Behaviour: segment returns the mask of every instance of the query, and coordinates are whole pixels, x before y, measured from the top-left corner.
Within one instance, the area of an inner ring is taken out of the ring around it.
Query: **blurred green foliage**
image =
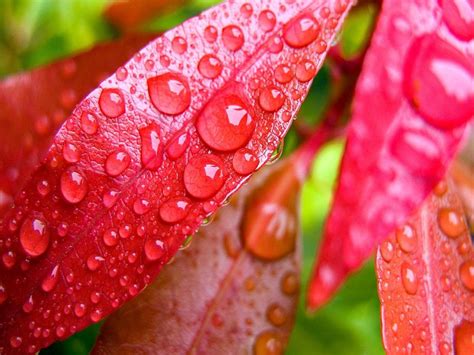
[[[117,37],[119,33],[103,19],[102,13],[107,0],[0,0],[0,77],[44,64],[84,49],[100,41]],[[307,315],[304,308],[305,289],[303,289],[295,327],[286,354],[305,355],[332,354],[348,355],[363,354],[372,355],[383,354],[379,321],[379,307],[373,263],[372,261],[350,278],[344,287],[330,303],[314,315]],[[302,233],[304,244],[302,281],[306,286],[325,220],[328,213],[344,142],[335,141],[326,145],[315,160],[310,178],[304,186],[301,199]],[[370,32],[375,12],[373,7],[352,12],[340,37],[343,53],[349,57],[360,52]],[[321,119],[330,97],[331,83],[330,71],[324,66],[318,75],[298,118],[312,127]],[[141,30],[152,31],[166,30],[219,1],[213,0],[189,0],[187,5],[172,13],[162,15],[143,25]],[[87,353],[93,344],[99,328],[97,324],[63,342],[55,344],[40,353],[53,354],[83,355]],[[290,154],[301,142],[298,135],[293,128],[286,137],[284,155]]]

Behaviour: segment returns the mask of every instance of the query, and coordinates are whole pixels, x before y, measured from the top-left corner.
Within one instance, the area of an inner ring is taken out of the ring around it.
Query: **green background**
[[[102,13],[107,1],[101,0],[0,0],[0,77],[39,66],[87,48],[100,41],[117,37],[120,33],[104,20]],[[356,274],[352,276],[333,300],[314,315],[307,315],[304,309],[304,294],[303,290],[295,327],[286,354],[310,355],[325,354],[365,354],[370,355],[383,354],[380,332],[380,316],[373,262],[371,261]],[[329,208],[343,146],[343,141],[335,141],[325,146],[314,163],[311,175],[304,187],[301,201],[302,221],[302,232],[304,240],[304,254],[303,283],[307,283],[325,218]],[[354,12],[347,21],[340,39],[344,53],[348,56],[358,52],[367,38],[374,16],[374,10],[369,8]],[[328,68],[324,67],[319,74],[298,117],[311,125],[317,123],[327,103],[331,86],[331,80]],[[218,2],[214,0],[192,0],[178,10],[155,18],[140,29],[146,31],[161,31],[173,26]],[[63,342],[55,344],[41,354],[86,354],[93,344],[99,325],[95,325]],[[298,136],[293,129],[286,137],[284,155],[291,153],[299,143]]]

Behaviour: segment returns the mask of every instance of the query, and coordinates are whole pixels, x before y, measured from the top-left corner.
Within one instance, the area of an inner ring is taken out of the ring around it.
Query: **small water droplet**
[[[218,33],[216,27],[212,26],[209,26],[205,28],[204,33],[204,37],[206,41],[210,43],[214,43],[217,39],[217,37]]]
[[[133,208],[134,212],[138,215],[142,215],[146,213],[150,210],[151,206],[151,202],[146,199],[142,198],[137,198],[139,199],[136,199],[133,205]]]
[[[223,65],[219,58],[211,54],[207,54],[201,58],[198,64],[198,69],[201,75],[209,79],[213,79],[219,76],[223,69]]]
[[[296,69],[296,78],[301,82],[307,82],[314,78],[315,74],[316,76],[317,69],[313,62],[308,60],[305,60],[297,64]]]
[[[474,260],[468,260],[461,264],[459,271],[459,274],[462,282],[465,287],[466,288],[471,291],[474,291]]]
[[[396,234],[397,242],[399,243],[400,247],[403,251],[407,253],[411,253],[415,251],[417,247],[417,236],[416,232],[412,226],[408,224],[406,224],[401,228],[397,229]]]
[[[255,155],[252,151],[246,148],[242,148],[235,152],[232,163],[233,167],[236,172],[241,175],[247,175],[255,171],[258,166],[259,162],[258,158]]]
[[[147,259],[151,261],[155,261],[161,258],[165,253],[164,244],[162,241],[158,240],[149,239],[145,242],[144,249],[145,254],[147,258]]]
[[[104,206],[107,208],[109,208],[113,207],[118,199],[119,195],[119,191],[114,190],[110,190],[106,192],[105,192],[103,196],[103,200]]]
[[[21,346],[22,342],[22,338],[18,336],[14,336],[10,338],[10,344],[12,348],[19,348]]]
[[[126,68],[122,66],[118,68],[116,72],[116,77],[118,81],[124,81],[128,76],[128,72]]]
[[[383,258],[386,262],[390,262],[393,258],[394,254],[394,247],[392,243],[389,241],[387,240],[382,243],[380,251]]]
[[[281,289],[283,293],[290,296],[296,294],[299,288],[299,281],[297,275],[293,272],[287,272],[283,277],[281,281]]]
[[[259,334],[254,345],[253,351],[254,355],[280,355],[284,353],[284,343],[280,334],[276,332],[272,331],[266,331],[260,334]]]
[[[276,23],[276,19],[275,15],[272,11],[268,10],[265,10],[260,13],[258,20],[259,25],[262,30],[266,32],[270,31],[274,28]]]
[[[175,53],[179,54],[183,54],[187,49],[187,42],[183,37],[177,36],[172,41],[172,48]]]
[[[83,317],[86,312],[86,305],[81,303],[79,303],[75,305],[74,309],[74,313],[78,318]]]
[[[282,326],[287,320],[287,314],[285,310],[280,306],[277,304],[273,304],[268,307],[266,315],[267,315],[267,319],[275,326]]]
[[[240,9],[240,12],[244,18],[250,18],[250,17],[253,13],[253,8],[251,4],[250,3],[246,3],[242,5]]]
[[[274,86],[270,86],[262,90],[259,96],[259,104],[262,109],[268,112],[274,112],[280,109],[284,104],[286,99],[285,95],[281,91],[281,90]]]
[[[177,115],[182,113],[189,107],[191,100],[191,94],[188,82],[185,77],[180,74],[174,73],[167,73],[148,79],[148,90],[151,101],[154,107],[162,113],[172,115]]]
[[[193,157],[186,166],[184,172],[184,181],[185,187],[189,194],[196,198],[203,199],[208,198],[216,194],[221,189],[224,184],[224,163],[219,157],[210,154],[208,155]]]
[[[311,15],[307,14],[303,15],[292,21],[285,27],[284,32],[284,38],[287,44],[292,47],[297,48],[301,48],[306,46],[313,42],[319,36],[320,30],[320,26],[316,19]]]
[[[37,183],[37,190],[40,195],[44,197],[44,196],[48,195],[51,189],[50,186],[49,182],[46,180],[42,180]]]
[[[4,266],[8,269],[12,269],[16,262],[16,254],[12,251],[8,251],[2,255],[2,259]]]
[[[404,288],[408,294],[412,295],[416,294],[418,287],[418,278],[414,269],[411,265],[405,262],[404,262],[401,267],[401,277]]]
[[[190,205],[190,200],[184,197],[177,197],[167,201],[160,207],[159,211],[160,217],[164,222],[171,223],[175,223],[180,221],[184,219],[187,215],[189,211]]]
[[[73,144],[68,142],[66,142],[63,147],[63,156],[66,161],[70,163],[75,163],[79,161],[80,157],[80,152],[77,147]]]
[[[236,95],[225,95],[217,98],[210,102],[199,117],[196,124],[199,135],[206,144],[212,148],[221,151],[232,151],[237,149],[246,144],[251,137],[255,128],[255,121],[247,105]]]
[[[61,179],[60,183],[62,195],[63,195],[64,199],[70,203],[75,204],[81,202],[87,194],[88,188],[86,178],[79,172],[71,168],[66,171],[61,175]]]
[[[117,245],[119,239],[117,231],[114,229],[109,229],[103,233],[103,240],[104,244],[110,247]]]
[[[289,82],[293,79],[294,75],[293,71],[291,69],[288,65],[284,64],[280,64],[275,70],[275,79],[279,82],[284,84]]]
[[[171,140],[167,148],[167,154],[169,158],[175,160],[182,156],[186,150],[189,144],[190,140],[189,136],[186,132],[182,132],[177,135],[172,139]]]
[[[97,133],[99,126],[96,116],[94,114],[86,112],[83,112],[81,116],[81,127],[82,129],[86,134],[93,135]]]
[[[229,25],[222,30],[222,40],[224,45],[228,50],[232,51],[236,51],[242,48],[245,40],[244,35],[240,27],[233,25]]]
[[[125,112],[125,102],[122,91],[118,89],[110,88],[106,88],[108,89],[103,89],[100,95],[99,100],[99,105],[100,109],[104,115],[110,118],[117,118]]]
[[[450,238],[457,238],[461,235],[466,231],[466,224],[462,215],[457,211],[451,208],[441,208],[438,213],[438,223],[440,228],[443,232],[446,235]]]
[[[30,256],[35,257],[39,256],[45,253],[49,245],[50,235],[47,225],[45,221],[39,218],[27,218],[23,223],[20,232],[20,242],[26,254]]]
[[[123,173],[127,169],[130,164],[131,160],[130,155],[126,151],[122,150],[117,150],[108,156],[105,162],[105,170],[108,175],[115,177]]]
[[[50,274],[42,281],[42,290],[45,292],[49,292],[53,290],[57,284],[59,279],[59,272],[58,274],[59,269],[59,265],[56,265],[52,270]]]
[[[92,256],[89,256],[86,263],[89,270],[92,271],[96,271],[102,264],[105,260],[103,257],[95,255],[90,255]]]

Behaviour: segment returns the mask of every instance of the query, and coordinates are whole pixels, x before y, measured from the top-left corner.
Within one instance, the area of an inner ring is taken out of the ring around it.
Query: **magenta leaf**
[[[450,161],[457,150],[467,123],[473,117],[474,93],[472,86],[474,71],[473,49],[472,43],[456,37],[457,32],[451,32],[454,12],[446,9],[456,6],[472,8],[472,4],[467,1],[442,1],[442,8],[436,0],[408,1],[386,0],[383,5],[380,18],[356,90],[352,121],[350,127],[337,190],[333,207],[326,225],[324,237],[309,293],[309,307],[314,309],[328,300],[350,272],[355,271],[372,252],[375,246],[406,219],[426,197],[435,185],[444,175]],[[464,16],[458,21],[466,21]]]
[[[228,1],[184,23],[150,43],[83,100],[57,134],[42,164],[33,174],[2,222],[0,252],[2,258],[0,320],[0,350],[4,353],[33,353],[59,339],[63,339],[109,314],[144,289],[178,250],[187,236],[194,233],[205,218],[210,215],[260,167],[268,160],[288,129],[308,90],[311,80],[299,81],[297,76],[283,83],[276,80],[273,70],[281,66],[294,67],[301,63],[314,76],[338,30],[349,8],[349,2],[303,0],[290,4],[276,0],[252,5],[243,1]],[[242,159],[242,150],[252,155],[251,164]],[[45,194],[37,187],[49,186]],[[214,55],[213,60],[204,59],[210,54]],[[214,127],[208,120],[218,123]]]

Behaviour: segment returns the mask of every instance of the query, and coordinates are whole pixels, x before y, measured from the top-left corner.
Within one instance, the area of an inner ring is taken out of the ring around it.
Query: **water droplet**
[[[290,296],[296,294],[299,288],[299,281],[297,275],[293,272],[287,272],[284,276],[281,281],[281,289],[283,293]]]
[[[99,101],[99,105],[100,109],[104,115],[110,118],[117,118],[125,112],[125,101],[122,92],[118,89],[109,88],[107,89],[103,89],[100,95]]]
[[[22,246],[24,251],[30,256],[35,257],[42,255],[47,249],[49,245],[50,235],[47,225],[45,221],[39,218],[27,218],[23,223],[20,232],[20,242]]]
[[[216,56],[211,54],[207,54],[201,58],[198,64],[198,69],[201,75],[209,79],[213,79],[217,77],[221,74],[223,67],[222,62]]]
[[[276,19],[275,15],[272,11],[268,10],[265,10],[260,13],[258,20],[259,25],[262,30],[266,32],[270,31],[274,28],[276,23]]]
[[[407,253],[411,253],[415,251],[417,247],[417,236],[416,232],[411,225],[407,224],[408,225],[405,225],[401,228],[397,229],[396,234],[397,242],[399,243],[400,247],[403,251]]]
[[[18,336],[14,336],[10,338],[10,344],[13,348],[17,348],[21,346],[22,342],[22,338]]]
[[[114,229],[109,229],[103,233],[103,240],[104,244],[110,247],[117,245],[119,239],[117,231]]]
[[[106,192],[105,192],[103,196],[103,201],[104,205],[106,208],[110,208],[114,206],[119,196],[119,192],[115,190],[111,190]]]
[[[90,318],[93,322],[97,322],[101,320],[103,316],[102,311],[98,309],[96,309],[90,314]]]
[[[474,260],[468,260],[461,264],[459,271],[460,277],[464,286],[470,291],[474,291]]]
[[[159,212],[161,218],[164,222],[171,223],[175,223],[180,221],[184,219],[187,215],[189,211],[190,205],[190,200],[184,197],[177,197],[167,201],[160,207]]]
[[[455,327],[454,332],[454,342],[455,354],[460,355],[469,355],[474,353],[474,322],[468,321],[467,319],[463,319],[460,324]]]
[[[102,264],[105,260],[103,257],[94,255],[90,255],[92,256],[89,256],[86,263],[89,270],[92,271],[96,271]]]
[[[145,243],[144,247],[144,251],[147,258],[151,261],[155,261],[161,258],[165,253],[164,247],[164,243],[162,241],[158,240],[148,239]]]
[[[86,112],[83,112],[81,116],[81,127],[82,129],[86,134],[93,135],[97,133],[99,126],[96,116],[94,114]]]
[[[289,66],[284,64],[280,64],[275,70],[275,79],[279,82],[283,84],[290,82],[293,78],[294,77],[294,73],[293,72]]]
[[[108,175],[115,177],[123,173],[128,167],[130,165],[131,159],[129,154],[123,150],[117,150],[108,156],[105,162],[105,170]]]
[[[214,43],[217,39],[217,37],[218,33],[216,27],[212,26],[209,26],[205,28],[204,33],[204,37],[206,41],[210,43]]]
[[[314,78],[315,74],[316,76],[317,69],[313,62],[312,62],[308,60],[305,60],[301,62],[296,66],[296,78],[301,82],[307,82]]]
[[[189,107],[191,100],[191,92],[186,78],[179,74],[175,73],[167,73],[148,79],[148,90],[151,101],[155,108],[164,114],[175,115],[181,114]]]
[[[167,148],[167,153],[170,158],[174,160],[177,159],[183,155],[187,148],[189,144],[190,140],[189,136],[187,132],[183,132],[181,133],[180,133],[175,137],[171,140]]]
[[[126,68],[122,66],[118,68],[116,72],[116,77],[118,81],[124,81],[128,76],[128,72]]]
[[[66,331],[66,329],[62,326],[58,326],[56,329],[56,333],[57,337],[61,338],[65,335]]]
[[[246,144],[251,137],[255,128],[255,121],[250,113],[247,105],[236,95],[229,95],[219,97],[210,102],[199,117],[196,124],[199,135],[206,144],[212,148],[221,151],[232,151],[237,149]]]
[[[189,194],[200,199],[205,199],[215,195],[220,190],[224,183],[224,163],[219,157],[210,154],[208,155],[200,156],[192,158],[186,166],[184,172],[184,181],[185,187]]]
[[[86,311],[86,305],[81,303],[77,303],[74,308],[74,312],[77,317],[83,317]]]
[[[239,50],[243,46],[245,39],[244,40],[244,35],[241,29],[237,26],[233,25],[228,25],[230,26],[225,27],[222,32],[222,40],[224,45],[227,49],[231,51],[235,51]]]
[[[241,6],[240,11],[243,17],[246,18],[250,18],[250,17],[253,13],[253,8],[251,4],[250,3],[246,3]]]
[[[172,41],[172,50],[178,54],[183,54],[187,49],[187,42],[183,37],[177,36]]]
[[[424,118],[427,122],[437,127],[445,129],[452,129],[466,123],[472,116],[472,104],[474,100],[474,90],[472,84],[472,80],[474,73],[468,57],[436,35],[425,35],[415,40],[406,57],[404,84],[405,93],[411,101],[414,107]],[[433,100],[434,96],[438,99]]]
[[[37,190],[40,195],[44,197],[45,196],[49,194],[51,188],[49,182],[46,180],[42,180],[37,183]]]
[[[142,215],[146,213],[150,210],[151,206],[151,202],[146,199],[142,198],[139,198],[135,200],[133,207],[134,212],[138,215]]]
[[[451,238],[457,238],[461,235],[466,231],[466,224],[462,215],[457,211],[451,208],[441,208],[438,213],[438,223],[440,228],[444,234]]]
[[[8,269],[10,269],[15,265],[16,261],[16,254],[10,250],[2,255],[2,259],[4,266]]]
[[[415,271],[411,265],[405,262],[404,262],[401,267],[401,277],[403,286],[407,293],[412,295],[416,294],[418,287],[418,279]]]
[[[315,41],[318,36],[320,32],[320,25],[312,15],[306,14],[292,21],[285,27],[284,32],[284,39],[289,46],[296,48],[301,48],[306,46]]]
[[[254,345],[254,355],[280,355],[284,353],[284,344],[282,338],[280,334],[273,331],[266,331],[260,334],[259,334]]]
[[[255,171],[258,166],[259,162],[258,158],[257,158],[253,152],[246,148],[242,148],[237,151],[234,155],[232,163],[234,169],[238,174],[243,175],[247,175]]]
[[[282,51],[283,47],[283,41],[280,36],[276,35],[269,40],[268,45],[268,50],[272,53],[279,53]]]
[[[440,0],[442,8],[443,18],[448,27],[453,34],[462,40],[469,41],[474,38],[474,18],[472,15],[474,12],[474,2],[467,0]]]
[[[59,279],[59,275],[58,270],[59,272],[59,265],[56,265],[48,276],[46,276],[42,283],[42,290],[45,292],[49,292],[53,290],[57,284]]]
[[[80,152],[77,147],[73,144],[68,142],[66,142],[63,147],[63,156],[66,161],[70,163],[75,163],[79,161],[80,157]]]
[[[23,304],[22,308],[25,313],[29,313],[33,310],[34,306],[34,301],[32,296],[30,296],[27,301]]]
[[[392,243],[389,241],[387,240],[383,242],[380,249],[381,254],[383,258],[386,262],[390,262],[392,259],[394,255],[394,247]]]
[[[435,189],[434,187],[434,192],[438,197],[442,197],[447,191],[448,187],[446,181],[442,180],[436,185]]]
[[[262,90],[259,96],[259,104],[264,111],[270,112],[274,112],[278,110],[282,107],[285,102],[286,98],[284,94],[278,88],[274,86],[269,87]]]
[[[160,130],[159,126],[154,123],[144,128],[140,129],[141,145],[141,158],[142,164],[145,168],[150,170],[154,170],[158,169],[161,165],[163,158],[163,149],[161,143],[160,134]]]
[[[74,204],[81,202],[87,194],[88,188],[86,179],[83,174],[71,168],[64,172],[61,176],[60,186],[62,195],[67,202]]]
[[[268,307],[266,315],[267,315],[267,319],[275,326],[281,326],[286,322],[287,318],[287,314],[283,308],[277,304],[273,304]]]
[[[8,298],[8,294],[3,285],[0,284],[0,305],[2,305]]]

